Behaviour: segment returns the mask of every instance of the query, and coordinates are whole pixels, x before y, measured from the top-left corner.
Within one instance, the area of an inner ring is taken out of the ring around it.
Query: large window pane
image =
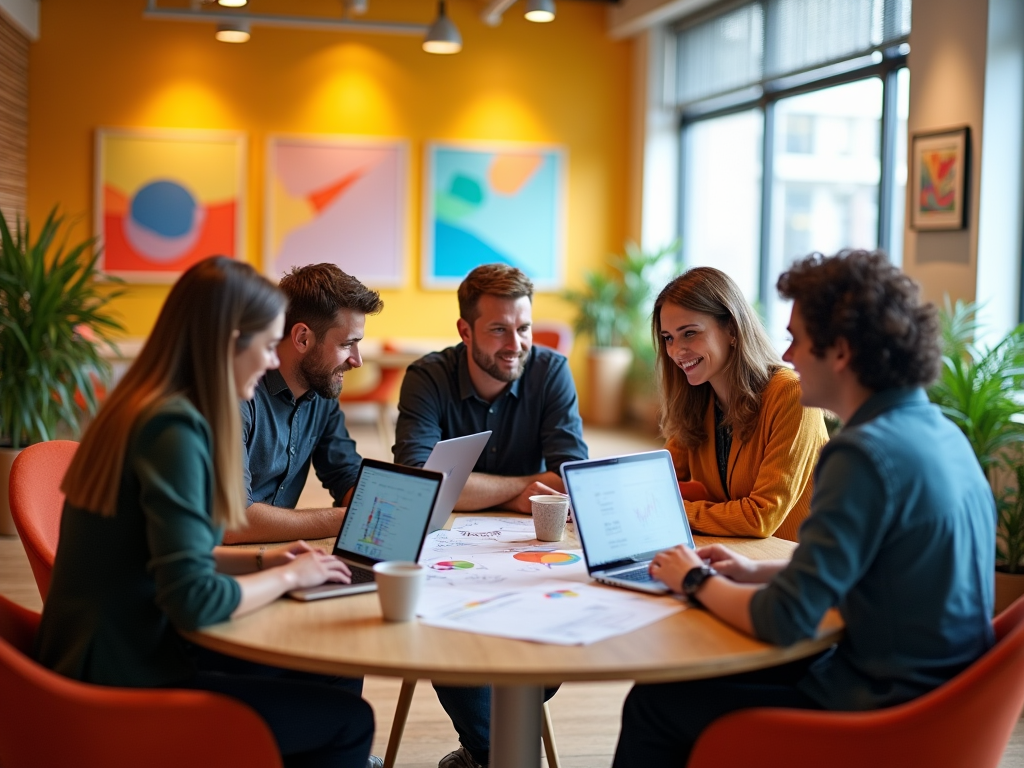
[[[893,166],[890,170],[893,181],[893,195],[890,216],[890,241],[889,252],[890,260],[897,266],[902,266],[907,192],[907,122],[909,110],[909,85],[910,73],[908,68],[901,68],[897,73],[897,85],[895,143],[893,158]]]
[[[759,297],[759,237],[761,198],[761,156],[763,129],[763,112],[756,109],[690,124],[685,133],[685,168],[683,226],[683,257],[685,266],[714,266],[729,274],[738,284],[746,297],[753,302]]]
[[[769,265],[770,285],[794,260],[814,251],[830,254],[844,248],[877,248],[878,224],[878,193],[880,177],[880,129],[882,106],[882,80],[873,78],[779,100],[775,109]],[[786,345],[789,305],[780,301],[773,287],[764,298],[770,334],[781,351]]]

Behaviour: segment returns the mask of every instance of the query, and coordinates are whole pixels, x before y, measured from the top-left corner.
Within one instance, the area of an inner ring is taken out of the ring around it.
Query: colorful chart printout
[[[580,557],[574,554],[563,552],[526,551],[524,552],[518,552],[513,555],[514,559],[525,562],[543,564],[549,566],[561,566],[570,565],[579,561]]]
[[[271,137],[268,150],[267,210],[265,248],[266,271],[277,279],[296,266],[329,261],[372,287],[397,287],[403,283],[407,149],[404,142],[362,139],[354,137]]]
[[[428,287],[455,288],[472,268],[487,263],[506,263],[523,270],[539,289],[557,289],[563,285],[563,202],[564,150],[527,144],[493,146],[433,144],[427,148],[427,188],[425,194],[423,283]]]
[[[208,131],[134,130],[101,129],[97,133],[96,170],[96,231],[103,245],[102,267],[107,272],[140,282],[169,282],[198,261],[214,254],[235,258],[241,253],[242,207],[244,184],[244,137],[239,134]]]

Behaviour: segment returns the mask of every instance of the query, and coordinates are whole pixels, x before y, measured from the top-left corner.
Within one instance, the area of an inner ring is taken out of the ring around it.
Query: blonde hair
[[[241,463],[241,427],[233,369],[233,354],[248,348],[254,334],[266,328],[287,306],[284,294],[249,265],[224,257],[211,257],[191,267],[174,285],[140,354],[109,397],[84,436],[61,486],[70,504],[108,517],[116,512],[127,448],[135,429],[166,402],[177,395],[188,398],[207,422],[212,432],[213,470],[213,523],[231,528],[245,524],[245,513]]]
[[[730,389],[729,402],[723,406],[724,420],[741,441],[749,439],[755,430],[763,391],[772,377],[783,366],[760,320],[753,311],[732,279],[722,271],[709,267],[696,267],[675,278],[661,291],[654,305],[652,329],[657,355],[656,368],[661,390],[661,430],[666,438],[674,437],[691,449],[698,447],[708,438],[705,422],[707,410],[714,393],[709,382],[691,387],[682,370],[667,356],[665,339],[661,336],[661,308],[666,304],[672,304],[713,317],[720,327],[734,336],[735,344],[725,370]]]

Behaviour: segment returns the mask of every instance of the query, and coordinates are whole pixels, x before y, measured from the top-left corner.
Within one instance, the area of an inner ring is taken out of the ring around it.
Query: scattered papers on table
[[[451,531],[440,530],[428,535],[419,560],[427,569],[427,582],[417,610],[424,624],[519,639],[560,644],[588,644],[650,624],[683,609],[678,601],[618,589],[591,586],[581,550],[557,547],[557,543],[538,541],[530,518],[463,517],[456,520]]]
[[[642,594],[559,581],[545,581],[511,591],[476,593],[456,588],[427,590],[429,597],[420,603],[421,622],[426,625],[524,640],[564,645],[589,644],[646,626],[682,610],[684,606],[670,598],[651,598]]]

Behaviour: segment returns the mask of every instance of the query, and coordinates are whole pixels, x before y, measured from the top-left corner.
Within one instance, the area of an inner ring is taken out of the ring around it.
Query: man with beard
[[[473,269],[458,288],[460,344],[426,356],[409,367],[401,389],[394,455],[396,463],[422,467],[436,442],[488,430],[493,432],[455,507],[462,511],[499,508],[530,513],[529,496],[564,491],[558,472],[563,462],[588,458],[574,383],[565,357],[550,349],[532,346],[532,282],[519,270],[503,264],[489,264]],[[482,688],[434,687],[457,731],[462,747],[441,760],[439,768],[473,768],[489,764],[490,689]]]
[[[364,335],[365,315],[379,313],[384,307],[379,295],[331,263],[296,268],[279,282],[289,301],[283,338],[276,348],[281,368],[270,371],[260,380],[253,400],[241,403],[248,527],[225,533],[225,543],[273,542],[336,536],[345,511],[342,506],[355,482],[361,459],[348,433],[338,401],[345,371],[362,365],[358,346]],[[295,509],[312,464],[319,480],[336,501],[333,507],[318,509]]]

